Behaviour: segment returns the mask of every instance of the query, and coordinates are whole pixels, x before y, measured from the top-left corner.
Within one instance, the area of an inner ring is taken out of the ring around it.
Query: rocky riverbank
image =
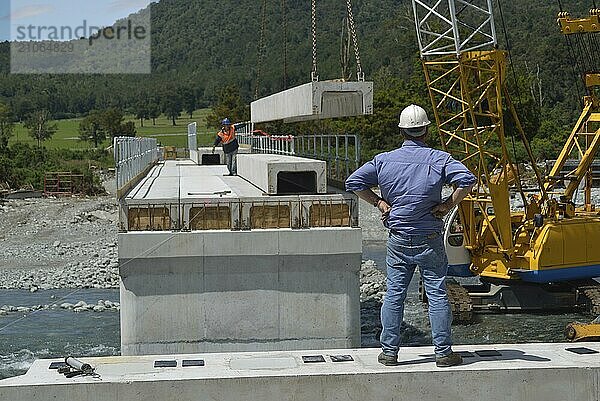
[[[87,312],[91,312],[120,311],[120,303],[107,300],[100,300],[95,304],[89,304],[83,301],[80,301],[74,304],[70,303],[59,303],[29,306],[20,306],[4,305],[0,306],[0,316],[5,316],[11,314],[27,314],[42,310],[59,309],[69,310],[76,313]]]
[[[112,196],[90,198],[31,199],[10,201],[0,204],[0,289],[23,289],[32,291],[65,288],[118,288],[117,223],[118,219],[116,202]]]

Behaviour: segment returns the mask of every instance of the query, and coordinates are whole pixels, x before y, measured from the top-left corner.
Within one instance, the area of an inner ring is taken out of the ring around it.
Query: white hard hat
[[[400,115],[398,127],[404,130],[408,134],[414,136],[421,136],[424,132],[424,128],[431,124],[426,112],[423,108],[417,105],[411,104],[402,111]]]

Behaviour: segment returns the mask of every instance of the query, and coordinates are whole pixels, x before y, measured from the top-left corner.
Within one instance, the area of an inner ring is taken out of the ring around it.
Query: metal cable
[[[259,98],[260,85],[262,76],[262,68],[265,55],[266,43],[265,44],[266,24],[266,16],[267,0],[263,0],[262,6],[261,17],[261,23],[259,43],[258,50],[259,50],[258,59],[256,84],[255,89],[254,98],[255,100]]]
[[[288,28],[287,5],[286,0],[281,0],[282,14],[283,41],[283,78],[282,82],[283,90],[287,89],[288,85],[288,48],[287,44],[288,38]]]
[[[316,0],[311,0],[311,20],[312,42],[312,68],[311,79],[313,82],[319,80],[318,76],[317,67],[317,37],[316,4]]]
[[[347,0],[347,7],[349,24],[354,46],[354,50],[356,59],[357,67],[357,81],[364,81],[364,73],[363,73],[361,60],[358,41],[356,28],[354,20],[352,5],[351,0]]]
[[[505,38],[510,64],[510,68],[512,72],[513,78],[515,82],[515,87],[517,94],[517,102],[520,102],[520,92],[516,73],[513,62],[510,42],[504,19],[503,13],[502,4],[501,0],[498,0],[498,4],[501,20],[502,27]],[[519,164],[517,159],[516,146],[515,142],[514,135],[511,135],[511,140],[514,160],[515,160],[517,176],[515,179],[519,181],[519,187],[523,187],[520,183],[520,177]],[[527,205],[527,201],[524,193],[521,190],[522,199],[525,205]],[[531,162],[533,164],[536,162],[532,159]]]

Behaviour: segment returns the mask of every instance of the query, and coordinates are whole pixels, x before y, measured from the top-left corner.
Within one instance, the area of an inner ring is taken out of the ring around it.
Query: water
[[[22,315],[14,314],[0,318],[0,378],[10,377],[24,373],[35,359],[72,356],[101,356],[118,355],[120,351],[119,313],[114,311],[77,313],[59,309],[36,312],[21,320]],[[453,327],[455,344],[483,344],[545,342],[563,342],[563,330],[568,322],[591,320],[587,315],[571,314],[547,314],[477,315],[473,323]],[[119,301],[119,290],[81,290],[74,294],[69,290],[41,291],[33,294],[27,291],[6,291],[0,291],[0,305],[29,306],[67,302],[75,303],[81,300],[95,304],[99,300]],[[403,345],[431,345],[430,325],[424,308],[418,299],[418,278],[414,277],[409,290],[405,310],[405,324],[402,336]],[[379,347],[377,335],[380,329],[379,305],[373,302],[361,305],[362,347]],[[380,268],[385,266],[385,243],[378,242],[365,244],[363,258],[374,260]]]
[[[69,310],[57,309],[55,310],[42,310],[31,313],[25,318],[17,313],[0,317],[0,379],[22,374],[26,371],[35,359],[62,357],[70,355],[79,356],[101,356],[118,355],[120,351],[120,336],[119,313],[115,311],[75,313]],[[28,291],[14,290],[1,290],[0,295],[0,305],[27,306],[50,304],[66,302],[75,303],[81,300],[87,303],[95,303],[99,300],[119,301],[119,290],[82,290],[70,295],[74,290],[57,290],[41,291],[33,294]]]

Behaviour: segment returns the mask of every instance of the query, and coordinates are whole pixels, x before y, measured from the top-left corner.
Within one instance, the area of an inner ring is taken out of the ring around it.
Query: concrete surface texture
[[[313,82],[298,86],[255,101],[251,103],[251,121],[257,123],[281,120],[292,122],[372,114],[373,110],[373,82],[366,82],[319,81],[321,82]]]
[[[140,355],[168,353],[355,347],[360,345],[360,311],[359,276],[362,246],[360,228],[322,228],[307,230],[253,230],[249,232],[221,231],[208,231],[185,233],[132,232],[119,234],[119,257],[121,281],[121,335],[123,355]]]
[[[119,265],[121,281],[121,350],[124,355],[220,351],[312,349],[360,346],[360,272],[362,248],[361,230],[357,227],[357,202],[349,194],[266,196],[255,181],[274,177],[281,182],[280,171],[288,173],[312,173],[315,190],[326,190],[324,162],[285,156],[259,155],[240,155],[240,171],[256,171],[247,178],[223,176],[225,166],[199,166],[190,161],[168,161],[157,166],[121,202],[121,226],[130,231],[119,233]],[[168,223],[147,222],[151,217],[140,217],[140,222],[129,226],[129,219],[145,207],[156,215],[156,206],[168,211]],[[290,175],[285,185],[294,192],[298,181],[304,186],[303,176]],[[202,214],[211,204],[225,216]],[[183,227],[184,231],[171,232],[172,227]],[[186,223],[180,226],[177,222],[181,217]]]
[[[259,188],[267,194],[274,195],[289,193],[313,193],[323,194],[327,192],[326,162],[322,161],[290,156],[266,154],[255,154],[251,155],[238,155],[238,174]]]
[[[189,401],[201,399],[236,400],[332,400],[385,400],[412,401],[416,400],[541,401],[597,401],[600,390],[600,345],[596,343],[566,344],[539,344],[479,346],[460,346],[455,349],[465,354],[464,364],[453,368],[439,368],[435,366],[432,347],[402,348],[400,354],[400,366],[386,367],[377,362],[378,349],[337,349],[313,351],[233,353],[133,357],[81,358],[96,368],[97,377],[77,377],[69,379],[48,368],[52,360],[37,360],[25,376],[0,381],[0,400],[29,400],[84,399],[89,401],[176,400]],[[177,367],[165,368],[154,368],[155,361],[175,361]],[[183,360],[202,360],[205,366],[183,367]],[[577,354],[566,349],[579,348],[592,354]],[[321,362],[305,362],[307,357],[317,356]],[[334,362],[337,356],[346,356],[343,362]]]

